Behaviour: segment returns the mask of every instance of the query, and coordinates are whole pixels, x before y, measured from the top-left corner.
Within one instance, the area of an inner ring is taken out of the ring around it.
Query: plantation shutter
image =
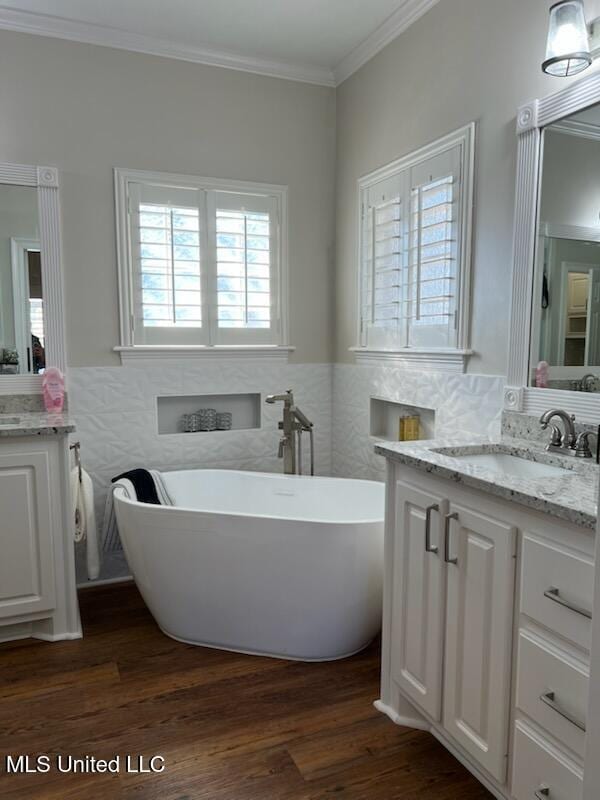
[[[406,311],[408,331],[408,345],[412,347],[453,348],[457,344],[456,314],[458,283],[459,222],[460,172],[460,146],[434,157],[411,169],[410,195],[409,289],[406,301]]]
[[[129,184],[130,243],[133,268],[132,275],[132,322],[135,345],[169,344],[173,345],[204,344],[208,341],[204,220],[205,197],[202,190],[144,184]]]
[[[363,188],[361,207],[361,345],[368,348],[390,350],[402,348],[441,349],[456,348],[458,340],[456,318],[459,283],[458,261],[461,250],[461,145],[449,149]]]
[[[279,238],[279,221],[277,217],[277,204],[274,197],[211,191],[208,195],[208,223],[214,261],[216,267],[211,294],[212,340],[218,344],[268,344],[278,339],[280,327],[279,289],[278,284]]]
[[[362,207],[362,341],[368,346],[379,348],[402,346],[406,343],[406,331],[402,325],[402,309],[405,290],[405,219],[404,176],[400,174],[383,180],[370,187],[364,192]]]

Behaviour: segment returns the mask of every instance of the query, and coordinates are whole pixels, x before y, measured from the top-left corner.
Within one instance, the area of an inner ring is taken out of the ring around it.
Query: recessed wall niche
[[[193,433],[184,433],[182,425],[183,415],[195,413],[202,409],[215,409],[217,413],[228,412],[232,414],[232,421],[231,430],[247,430],[260,428],[261,422],[261,397],[259,393],[249,394],[226,394],[171,396],[157,396],[157,418],[159,435],[178,434],[189,436],[195,435],[222,434],[230,431],[200,431]]]

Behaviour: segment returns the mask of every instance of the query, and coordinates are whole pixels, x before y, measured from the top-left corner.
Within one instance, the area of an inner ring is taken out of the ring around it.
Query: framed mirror
[[[64,324],[64,307],[61,257],[58,172],[56,168],[10,164],[0,164],[0,394],[36,393],[41,390],[41,378],[46,366],[56,366],[64,371],[66,366]]]
[[[600,168],[596,169],[600,152],[600,74],[594,74],[548,97],[532,101],[520,109],[517,116],[518,147],[513,258],[512,297],[507,379],[504,396],[504,409],[538,415],[552,406],[566,408],[583,420],[600,421]],[[540,361],[549,364],[546,382],[543,369],[535,374]]]
[[[600,104],[595,104],[546,126],[543,130],[536,251],[534,268],[530,360],[528,379],[531,387],[545,382],[549,388],[600,393]],[[547,378],[535,369],[538,364],[547,365]]]

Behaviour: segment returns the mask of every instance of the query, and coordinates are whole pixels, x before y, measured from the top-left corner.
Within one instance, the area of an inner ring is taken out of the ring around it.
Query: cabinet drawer
[[[517,673],[517,706],[537,723],[549,732],[560,742],[583,758],[584,754],[585,733],[579,726],[584,726],[587,712],[588,680],[587,670],[568,655],[530,632],[521,631],[519,637],[519,649]]]
[[[589,651],[591,635],[591,612],[593,600],[594,570],[593,561],[585,556],[566,550],[551,542],[543,542],[527,534],[523,538],[521,589],[521,611],[551,630]]]
[[[512,788],[512,795],[517,800],[581,800],[583,792],[583,776],[581,770],[565,756],[554,748],[551,744],[517,721],[515,733]]]

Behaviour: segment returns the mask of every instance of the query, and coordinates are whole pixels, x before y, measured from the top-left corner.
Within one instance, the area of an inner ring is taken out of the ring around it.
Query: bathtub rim
[[[155,619],[156,624],[163,634],[174,640],[185,644],[244,655],[248,655],[274,659],[304,663],[323,663],[343,660],[350,658],[359,654],[368,648],[379,636],[380,632],[377,633],[364,644],[358,648],[344,654],[332,656],[311,658],[274,653],[258,650],[245,649],[230,647],[226,647],[209,642],[200,642],[176,636],[158,624]]]
[[[126,479],[112,485],[113,498],[117,498],[117,493],[120,489],[118,499],[124,503],[146,509],[151,509],[161,513],[182,512],[200,514],[212,514],[227,517],[316,524],[321,525],[362,525],[383,524],[385,515],[385,494],[383,499],[381,517],[366,519],[345,519],[325,520],[307,516],[300,517],[296,516],[290,517],[267,514],[246,513],[205,508],[191,508],[186,506],[145,503],[138,500],[132,483]],[[356,483],[373,484],[385,487],[385,483],[378,481],[368,481],[361,479],[313,476],[288,476],[277,473],[272,473],[252,471],[216,469],[207,469],[173,470],[173,472],[202,472],[206,471],[222,473],[233,473],[247,475],[283,478],[281,479],[294,478],[305,480],[338,481]],[[134,497],[128,496],[128,491],[132,492]]]

